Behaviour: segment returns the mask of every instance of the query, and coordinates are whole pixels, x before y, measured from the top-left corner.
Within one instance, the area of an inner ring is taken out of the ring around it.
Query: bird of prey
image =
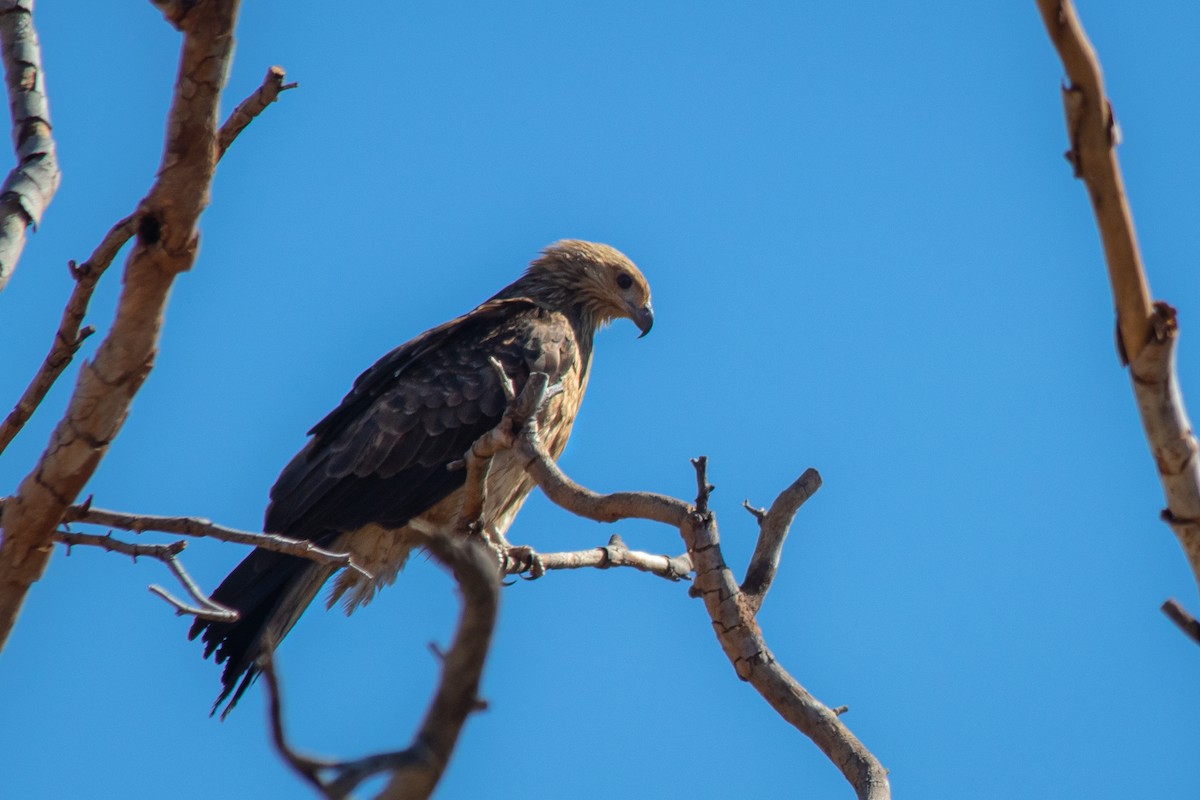
[[[567,239],[548,246],[522,276],[470,312],[438,326],[395,348],[358,377],[341,403],[309,431],[311,439],[283,470],[271,491],[263,530],[349,554],[372,578],[346,569],[335,580],[328,605],[342,598],[348,613],[370,601],[378,589],[393,582],[414,544],[413,534],[455,533],[465,475],[462,459],[475,440],[498,424],[506,409],[506,395],[493,361],[497,361],[519,394],[531,372],[541,372],[562,388],[547,401],[537,417],[544,446],[555,460],[563,452],[587,384],[595,331],[615,318],[630,318],[645,336],[654,322],[649,286],[637,267],[622,253],[608,245]],[[335,568],[265,549],[255,549],[221,582],[212,599],[239,612],[234,623],[196,619],[188,638],[202,637],[206,655],[223,664],[222,691],[212,711],[231,695],[225,716],[257,676],[256,658],[288,633]],[[489,468],[482,522],[489,539],[501,541],[534,484],[513,453],[500,453]]]

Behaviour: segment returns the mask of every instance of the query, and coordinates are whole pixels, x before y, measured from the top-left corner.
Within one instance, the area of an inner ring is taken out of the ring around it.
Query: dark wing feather
[[[505,398],[489,356],[499,360],[519,391],[531,371],[546,371],[553,383],[580,357],[569,320],[524,299],[494,300],[397,348],[361,375],[343,402],[312,429],[313,439],[286,467],[272,491],[265,530],[303,537],[329,530],[350,531],[368,523],[397,528],[450,494],[464,482],[465,471],[446,467],[463,456],[474,441],[497,424],[505,408]]]

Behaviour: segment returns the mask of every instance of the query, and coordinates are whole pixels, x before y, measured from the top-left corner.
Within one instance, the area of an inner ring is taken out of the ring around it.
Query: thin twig
[[[1169,599],[1161,605],[1161,610],[1195,643],[1200,644],[1200,622],[1183,608],[1175,599]]]
[[[70,363],[85,340],[94,333],[94,328],[81,326],[90,302],[100,278],[120,250],[133,234],[135,217],[131,215],[118,222],[107,234],[88,260],[81,265],[70,262],[68,266],[76,282],[65,308],[50,349],[41,366],[15,406],[0,426],[0,454],[4,451],[30,418],[59,377]]]
[[[271,104],[276,102],[280,93],[296,88],[298,84],[294,82],[285,84],[286,72],[282,67],[276,65],[269,68],[260,87],[239,104],[229,116],[219,131],[217,146],[217,158],[221,157],[235,138],[258,116]]]
[[[297,540],[275,534],[247,532],[218,525],[206,519],[195,517],[175,517],[133,514],[91,507],[90,502],[69,506],[64,512],[63,521],[98,525],[139,533],[152,531],[201,538],[209,538],[232,543],[248,545],[307,559],[322,564],[344,567],[354,570],[367,580],[373,579],[369,573],[354,563],[350,554],[333,552],[316,546],[306,540]],[[0,511],[4,508],[8,500],[0,500]]]
[[[167,544],[134,544],[115,539],[110,535],[100,535],[58,530],[55,534],[56,540],[70,548],[76,546],[91,546],[130,556],[135,560],[140,557],[149,557],[164,563],[197,604],[191,605],[176,598],[160,585],[150,585],[149,590],[175,607],[178,614],[187,614],[217,621],[231,622],[237,620],[237,612],[213,600],[202,591],[186,571],[177,557],[186,548],[187,542],[182,540]]]
[[[695,508],[698,513],[703,514],[709,513],[709,498],[716,487],[707,482],[707,456],[702,455],[690,460],[696,473],[697,487],[697,494],[695,502]]]
[[[101,277],[119,252],[136,232],[136,212],[116,223],[89,258],[79,266],[70,261],[69,268],[76,283],[64,310],[62,318],[48,354],[14,408],[0,426],[0,453],[2,453],[24,426],[94,329],[82,325],[91,298]],[[270,68],[261,86],[237,107],[221,127],[218,136],[218,160],[228,147],[253,119],[278,98],[280,92],[296,87],[295,83],[283,85],[284,70],[278,66]]]
[[[743,508],[754,517],[758,525],[761,526],[766,518],[767,513],[766,509],[751,505],[749,499],[745,499],[742,504]]]
[[[8,174],[0,188],[0,291],[5,287],[23,251],[29,226],[36,228],[59,186],[61,175],[57,161],[37,34],[33,21],[33,0],[0,0],[0,51],[3,57],[9,104],[12,117],[12,139],[18,163]]]
[[[129,556],[136,561],[140,557],[147,557],[166,562],[166,559],[174,558],[186,548],[187,542],[182,540],[166,544],[140,544],[124,542],[109,535],[101,535],[59,530],[54,534],[57,541],[67,546],[69,552],[71,547],[80,546],[98,547],[108,552],[114,552]]]

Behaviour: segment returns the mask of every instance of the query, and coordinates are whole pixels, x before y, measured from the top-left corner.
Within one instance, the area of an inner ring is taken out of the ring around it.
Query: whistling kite
[[[308,432],[312,438],[284,469],[271,491],[263,530],[311,542],[334,551],[349,552],[373,579],[346,569],[336,579],[328,605],[343,597],[348,612],[369,602],[379,588],[393,582],[414,544],[411,533],[455,532],[466,471],[460,463],[475,440],[498,424],[506,408],[506,396],[491,358],[497,360],[519,393],[531,372],[542,372],[563,389],[545,404],[538,417],[545,448],[554,459],[563,452],[586,387],[595,331],[614,318],[630,318],[645,335],[654,323],[648,283],[632,262],[612,246],[566,239],[549,246],[516,281],[467,314],[433,328],[388,353],[357,379],[342,403]],[[233,623],[196,619],[188,636],[202,635],[206,654],[225,664],[217,706],[232,694],[226,714],[259,673],[254,662],[268,642],[278,643],[294,625],[334,569],[300,558],[256,548],[218,587],[212,598],[240,613]],[[503,537],[534,484],[512,453],[497,455],[487,477],[483,525],[493,540]]]

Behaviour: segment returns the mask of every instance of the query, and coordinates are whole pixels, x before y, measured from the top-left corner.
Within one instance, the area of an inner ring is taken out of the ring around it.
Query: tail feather
[[[260,673],[256,661],[267,648],[273,648],[285,637],[335,569],[305,559],[256,548],[229,574],[212,595],[216,602],[238,611],[239,617],[235,622],[220,622],[201,619],[195,620],[188,634],[189,639],[202,638],[205,658],[215,654],[215,663],[224,664],[221,680],[223,688],[212,709],[212,715],[232,695],[221,714],[223,720]]]

